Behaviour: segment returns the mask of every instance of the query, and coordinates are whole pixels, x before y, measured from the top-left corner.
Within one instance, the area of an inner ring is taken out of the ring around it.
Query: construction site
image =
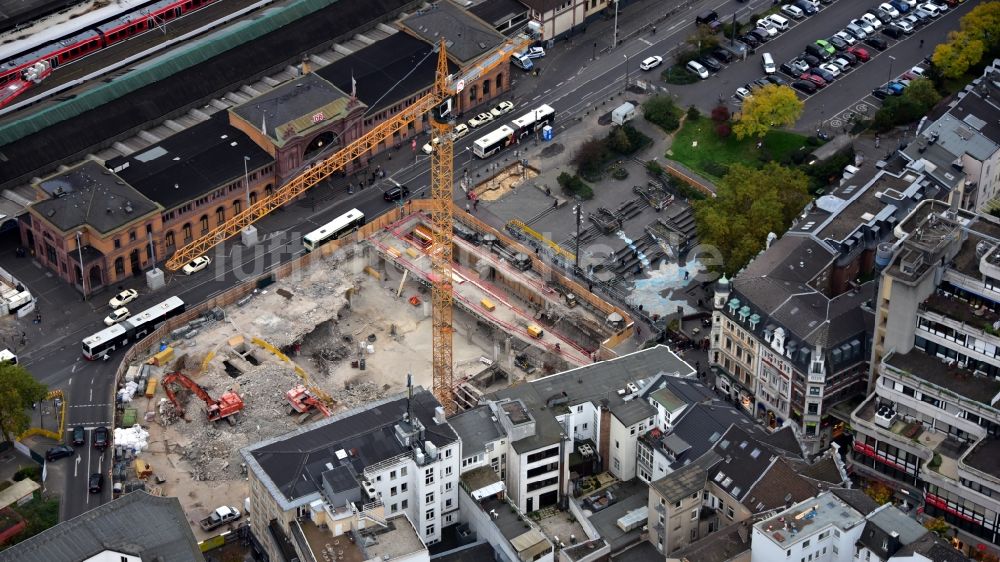
[[[417,385],[432,388],[432,315],[430,295],[434,275],[430,260],[429,217],[415,202],[416,212],[365,227],[372,234],[308,260],[310,265],[292,269],[290,275],[223,308],[213,308],[169,332],[159,344],[134,360],[119,388],[113,478],[116,492],[142,488],[179,498],[200,538],[205,536],[195,522],[217,506],[241,506],[248,493],[239,448],[295,430],[305,424],[402,390],[409,372]],[[454,225],[453,295],[453,393],[458,409],[474,406],[482,394],[614,355],[617,347],[628,344],[630,321],[624,313],[549,270],[520,245],[465,214]]]

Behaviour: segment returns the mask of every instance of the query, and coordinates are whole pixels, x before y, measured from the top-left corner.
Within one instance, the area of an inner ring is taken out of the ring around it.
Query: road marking
[[[556,88],[559,88],[563,86],[565,82],[563,81],[564,82],[559,82],[556,86]]]
[[[639,38],[639,40],[646,44],[648,46],[653,46],[653,43],[644,38]]]
[[[75,479],[78,475],[78,468],[82,458],[79,454],[77,454],[75,460],[74,467],[74,471],[73,475]]]
[[[550,93],[553,90],[551,89],[547,89],[549,90],[545,90],[542,95],[546,95]]]

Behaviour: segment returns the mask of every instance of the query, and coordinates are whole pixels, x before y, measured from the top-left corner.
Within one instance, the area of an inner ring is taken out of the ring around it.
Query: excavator
[[[178,413],[183,416],[184,410],[172,388],[173,384],[179,384],[186,388],[205,402],[208,421],[216,421],[224,419],[231,425],[235,425],[237,421],[237,414],[243,410],[244,406],[242,398],[235,392],[228,390],[217,400],[211,397],[206,390],[185,375],[179,372],[172,372],[164,377],[161,384],[165,391],[169,400],[173,403]]]
[[[312,410],[317,410],[322,413],[325,417],[330,417],[332,413],[325,403],[315,395],[304,385],[298,385],[286,392],[286,396],[289,406],[288,412],[290,415],[296,413],[301,414],[299,423],[303,422],[311,416]]]

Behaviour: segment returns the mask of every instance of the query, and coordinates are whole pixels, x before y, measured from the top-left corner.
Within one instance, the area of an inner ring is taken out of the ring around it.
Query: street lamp
[[[582,202],[577,196],[577,203],[574,209],[576,216],[576,239],[575,262],[575,266],[578,271],[580,266],[579,262],[580,252],[580,233],[582,210]]]
[[[244,155],[243,159],[244,159],[245,186],[246,197],[247,201],[247,209],[249,209],[251,205],[250,196],[249,183],[248,168],[248,164],[250,160],[250,156]]]
[[[88,295],[86,284],[86,277],[84,268],[84,264],[82,256],[82,252],[81,239],[82,232],[78,230],[75,234],[77,243],[78,257],[80,266],[81,278],[81,285],[83,292],[84,299],[86,300]]]
[[[886,92],[888,92],[889,88],[889,82],[891,82],[892,78],[892,67],[894,60],[895,62],[895,57],[891,55],[887,58],[889,58],[889,69],[888,78],[886,86]]]
[[[625,89],[627,90],[629,83],[629,73],[628,64],[629,58],[627,54],[622,55],[625,59]]]

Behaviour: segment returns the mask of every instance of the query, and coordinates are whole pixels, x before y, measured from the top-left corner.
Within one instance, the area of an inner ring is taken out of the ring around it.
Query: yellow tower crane
[[[458,79],[448,74],[448,62],[444,38],[439,45],[435,81],[431,91],[393,117],[383,122],[348,145],[307,170],[276,190],[189,244],[177,250],[166,264],[167,270],[176,271],[195,258],[235,235],[276,209],[291,201],[361,156],[372,153],[381,142],[406,129],[408,124],[418,122],[425,113],[431,112],[432,137],[441,139],[431,156],[431,214],[435,240],[430,250],[433,266],[432,293],[433,393],[449,413],[455,410],[452,370],[452,340],[453,166],[453,152],[452,125],[449,121],[452,95],[460,94],[466,83],[471,84],[498,66],[509,61],[511,55],[527,47],[532,41],[524,35],[507,40],[478,63],[460,72]]]

